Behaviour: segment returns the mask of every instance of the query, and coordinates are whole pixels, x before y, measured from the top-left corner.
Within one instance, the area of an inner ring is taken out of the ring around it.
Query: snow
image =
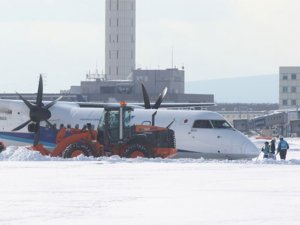
[[[103,224],[107,225],[126,224],[165,225],[196,225],[200,224],[209,225],[287,224],[292,225],[300,224],[300,138],[287,139],[292,149],[288,153],[286,161],[262,160],[260,159],[231,161],[227,160],[183,159],[124,159],[116,157],[94,159],[81,156],[67,160],[42,156],[37,152],[30,151],[23,147],[10,147],[0,154],[0,225],[25,224]],[[264,140],[253,140],[260,149],[263,145]]]

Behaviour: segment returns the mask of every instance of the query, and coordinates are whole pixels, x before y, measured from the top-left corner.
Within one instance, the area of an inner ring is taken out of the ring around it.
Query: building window
[[[117,44],[119,41],[119,35],[117,33]]]
[[[109,75],[111,75],[111,66],[109,66]]]
[[[111,51],[109,51],[109,59],[111,59]]]
[[[119,19],[117,17],[117,28],[119,25]]]
[[[287,106],[287,100],[282,100],[282,104],[283,106]]]
[[[111,27],[111,17],[109,20],[109,27]]]
[[[119,70],[117,66],[116,68],[116,75],[120,74],[119,73]]]
[[[117,49],[117,60],[119,57],[119,51]]]
[[[117,10],[119,10],[119,0],[117,0]]]
[[[282,78],[282,80],[288,80],[288,76],[287,75],[283,75]]]
[[[288,87],[284,86],[283,88],[282,86],[282,91],[283,93],[287,93],[288,91]]]
[[[296,74],[291,74],[291,78],[292,80],[296,80]]]
[[[131,3],[131,10],[134,10],[134,3]]]
[[[291,100],[291,105],[295,106],[296,104],[296,100],[292,99],[294,100]]]
[[[111,44],[111,33],[109,36],[109,41]]]
[[[112,1],[110,0],[110,10],[111,12],[112,5]]]
[[[294,93],[296,93],[296,87],[294,86],[291,87],[291,92]]]

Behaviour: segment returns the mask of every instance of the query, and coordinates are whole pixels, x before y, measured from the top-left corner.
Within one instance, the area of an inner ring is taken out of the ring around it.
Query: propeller
[[[43,99],[43,82],[42,75],[40,75],[39,80],[38,90],[36,99],[36,103],[32,103],[25,99],[18,93],[17,94],[29,109],[29,117],[30,119],[12,130],[12,131],[16,131],[21,129],[28,125],[29,123],[29,126],[34,127],[34,141],[33,145],[35,146],[39,143],[40,137],[40,122],[45,121],[50,127],[54,127],[53,126],[49,121],[51,114],[49,108],[56,104],[62,97],[62,96],[55,100],[51,102],[45,106],[42,101]]]
[[[161,93],[160,93],[158,98],[153,106],[151,107],[149,96],[145,87],[143,83],[141,83],[142,87],[142,91],[144,100],[144,105],[145,109],[158,109],[160,106],[167,92],[167,87],[165,87]]]

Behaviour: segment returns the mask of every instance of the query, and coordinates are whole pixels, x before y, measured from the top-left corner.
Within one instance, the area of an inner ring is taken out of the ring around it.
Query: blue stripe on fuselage
[[[186,150],[181,149],[177,149],[177,152],[186,153],[197,153],[199,152]]]
[[[34,139],[34,135],[33,133],[23,132],[0,132],[0,139],[13,141],[25,143],[32,144]],[[41,126],[40,133],[40,143],[41,143],[50,147],[55,147],[56,143],[56,133],[48,128],[42,127]]]

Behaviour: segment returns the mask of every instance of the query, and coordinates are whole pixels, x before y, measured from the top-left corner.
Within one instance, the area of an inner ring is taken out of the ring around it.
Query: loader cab
[[[98,139],[100,143],[109,144],[115,144],[123,141],[124,138],[126,138],[130,137],[131,131],[131,113],[133,110],[133,108],[122,104],[119,106],[111,106],[105,107],[103,112],[101,116],[98,128]]]

